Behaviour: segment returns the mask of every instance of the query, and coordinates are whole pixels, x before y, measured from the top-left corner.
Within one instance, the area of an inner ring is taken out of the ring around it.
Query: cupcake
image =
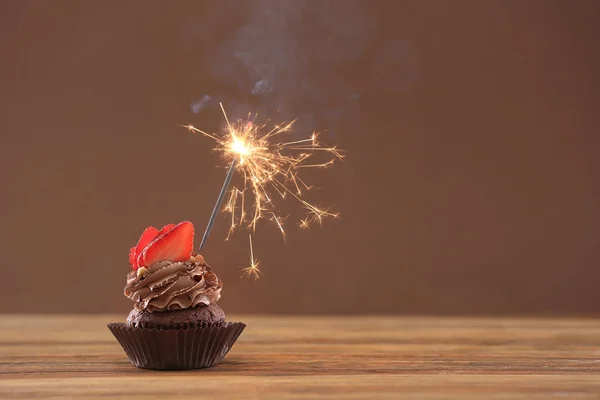
[[[145,230],[136,246],[131,248],[129,260],[133,270],[128,274],[124,294],[135,303],[125,323],[110,323],[108,327],[121,345],[133,365],[148,369],[171,370],[206,368],[218,364],[226,355],[245,327],[241,322],[226,322],[223,310],[216,304],[221,295],[222,283],[207,264],[202,256],[193,252],[194,228],[191,222],[186,221],[176,225],[167,225],[160,230],[150,227]]]

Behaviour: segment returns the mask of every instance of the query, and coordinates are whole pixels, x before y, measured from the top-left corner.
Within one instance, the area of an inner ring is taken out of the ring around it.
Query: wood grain
[[[399,398],[434,399],[503,399],[512,398],[545,399],[555,397],[600,398],[600,321],[571,319],[408,318],[404,317],[271,317],[242,316],[230,319],[246,322],[248,327],[223,363],[211,369],[179,372],[157,372],[133,368],[106,327],[106,323],[122,321],[125,316],[36,316],[0,316],[0,398],[47,398],[66,399],[82,396],[93,399],[126,397],[130,399],[161,399],[175,397],[194,399],[333,399],[395,399]]]

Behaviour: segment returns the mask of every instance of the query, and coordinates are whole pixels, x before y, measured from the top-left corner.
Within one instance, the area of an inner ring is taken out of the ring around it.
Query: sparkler
[[[301,168],[325,168],[331,166],[335,160],[344,158],[342,152],[335,147],[324,146],[318,139],[317,133],[313,133],[309,138],[291,141],[276,141],[291,130],[294,121],[269,128],[265,125],[256,125],[250,119],[231,124],[221,103],[221,108],[227,123],[225,130],[220,134],[211,134],[198,129],[191,125],[186,126],[191,132],[201,134],[217,142],[215,149],[229,166],[229,170],[219,195],[199,248],[204,247],[233,176],[234,171],[238,171],[243,177],[243,185],[231,189],[223,211],[230,213],[231,219],[227,240],[235,229],[244,225],[255,232],[258,221],[267,216],[276,225],[285,240],[284,218],[277,214],[276,198],[283,200],[289,196],[301,204],[307,213],[299,222],[300,228],[306,229],[315,223],[321,224],[324,218],[340,216],[327,208],[322,208],[310,203],[303,198],[303,194],[312,188],[298,175]],[[254,259],[251,236],[250,247],[251,254],[250,267],[243,270],[250,276],[259,277],[258,263]],[[319,152],[328,156],[327,161],[314,163],[307,162],[313,155]]]
[[[234,159],[231,164],[225,180],[218,197],[208,222],[207,227],[204,233],[203,237],[199,246],[199,250],[202,250],[206,242],[211,231],[219,209],[225,196],[226,191],[230,184],[233,174],[236,163]]]

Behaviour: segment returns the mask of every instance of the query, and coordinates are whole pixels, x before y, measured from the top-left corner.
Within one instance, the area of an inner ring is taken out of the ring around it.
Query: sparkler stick
[[[236,159],[233,159],[218,197],[215,205],[208,222],[207,226],[200,244],[199,249],[201,251],[205,244],[209,236],[222,203],[226,192],[231,182],[236,163]]]

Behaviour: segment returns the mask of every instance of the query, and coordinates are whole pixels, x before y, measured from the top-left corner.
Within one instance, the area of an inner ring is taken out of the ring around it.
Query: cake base
[[[177,328],[185,328],[189,326],[204,325],[206,326],[211,325],[220,324],[225,322],[225,313],[215,302],[209,305],[201,304],[195,307],[170,311],[150,312],[143,310],[133,309],[128,316],[126,323],[128,327],[155,328],[166,328],[170,329]]]

